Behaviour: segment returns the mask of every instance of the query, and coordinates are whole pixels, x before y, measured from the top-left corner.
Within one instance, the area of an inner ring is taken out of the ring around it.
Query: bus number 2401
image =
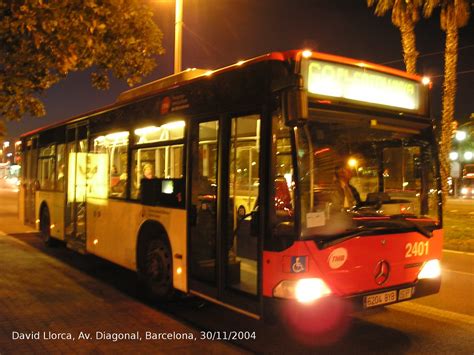
[[[429,243],[427,240],[426,242],[422,242],[408,243],[406,244],[405,249],[406,249],[405,258],[411,258],[409,257],[428,255],[429,247]]]

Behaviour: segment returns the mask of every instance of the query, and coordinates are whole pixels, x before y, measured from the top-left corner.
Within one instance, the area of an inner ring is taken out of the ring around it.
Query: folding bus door
[[[65,223],[65,231],[67,244],[69,248],[76,250],[80,252],[85,252],[86,242],[86,218],[87,214],[86,207],[86,203],[89,175],[94,173],[94,168],[88,165],[88,149],[87,126],[82,125],[67,128],[67,185]]]

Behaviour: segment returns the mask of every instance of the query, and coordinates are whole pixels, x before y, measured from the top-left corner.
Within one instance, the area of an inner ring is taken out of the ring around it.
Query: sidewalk
[[[0,354],[43,353],[91,353],[98,354],[121,353],[186,354],[237,354],[245,352],[230,344],[222,342],[200,340],[200,331],[183,324],[169,316],[164,314],[121,293],[116,289],[93,278],[16,238],[0,232]],[[16,232],[26,232],[27,228],[18,226],[14,228]],[[187,340],[193,336],[195,340]]]

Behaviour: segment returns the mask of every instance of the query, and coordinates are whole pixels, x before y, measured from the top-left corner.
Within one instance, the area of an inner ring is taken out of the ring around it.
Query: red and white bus
[[[48,245],[60,240],[73,250],[96,255],[137,272],[151,296],[165,299],[175,290],[195,295],[256,318],[299,309],[310,310],[332,299],[360,310],[385,305],[436,293],[440,286],[440,260],[442,252],[441,193],[436,146],[428,108],[429,85],[419,76],[353,59],[302,50],[271,53],[214,71],[189,70],[122,93],[115,103],[22,136],[23,164],[19,214],[26,224],[35,225]],[[345,184],[335,179],[342,169],[346,177]]]

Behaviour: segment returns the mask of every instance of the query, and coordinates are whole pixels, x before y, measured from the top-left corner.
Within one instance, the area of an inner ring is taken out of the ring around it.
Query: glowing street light
[[[462,141],[466,139],[467,135],[465,131],[456,131],[455,136],[456,140],[458,141]]]
[[[468,161],[472,160],[473,156],[473,152],[470,151],[466,151],[464,154],[464,159]]]
[[[449,159],[452,161],[456,161],[459,157],[459,156],[458,152],[453,152],[455,151],[449,153]]]

